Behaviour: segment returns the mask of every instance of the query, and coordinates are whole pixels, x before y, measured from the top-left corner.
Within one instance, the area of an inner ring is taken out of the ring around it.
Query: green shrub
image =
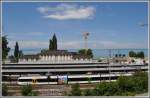
[[[91,89],[81,90],[80,91],[79,84],[75,84],[72,86],[72,90],[70,95],[75,96],[81,96],[83,91],[83,95],[86,96],[134,96],[135,94],[147,92],[148,90],[148,74],[147,72],[143,72],[139,70],[140,71],[135,72],[132,76],[120,76],[117,80],[116,82],[102,82],[98,84],[93,88],[95,89]]]
[[[83,95],[86,96],[90,96],[94,95],[93,92],[93,90],[91,89],[86,89],[83,91]]]
[[[32,85],[25,85],[21,88],[21,92],[23,96],[37,96],[38,93],[34,91],[33,92]]]
[[[2,84],[2,96],[7,96],[8,94],[8,88],[6,84]]]
[[[81,96],[82,95],[82,91],[81,91],[78,83],[74,84],[72,86],[71,94],[68,95],[72,96]]]

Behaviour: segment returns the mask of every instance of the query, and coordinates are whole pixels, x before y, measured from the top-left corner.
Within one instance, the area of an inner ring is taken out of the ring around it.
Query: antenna
[[[85,49],[87,49],[87,41],[89,34],[88,32],[84,32],[83,35],[83,37],[85,42],[84,43]]]

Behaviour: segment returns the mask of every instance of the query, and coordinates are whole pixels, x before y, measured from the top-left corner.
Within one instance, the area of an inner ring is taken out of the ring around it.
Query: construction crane
[[[86,50],[87,48],[87,41],[89,34],[88,32],[84,32],[83,34],[84,42],[84,46]]]

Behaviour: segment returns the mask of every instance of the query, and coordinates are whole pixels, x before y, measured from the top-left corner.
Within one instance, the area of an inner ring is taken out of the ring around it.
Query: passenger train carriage
[[[67,84],[82,83],[94,83],[104,81],[108,82],[111,77],[111,80],[109,81],[115,81],[118,77],[122,75],[127,76],[133,75],[131,74],[133,73],[128,73],[126,74],[101,74],[85,75],[64,75],[58,76],[60,75],[54,76],[36,76],[28,77],[30,76],[26,77],[20,77],[18,78],[18,82],[16,82],[20,85],[33,84]]]

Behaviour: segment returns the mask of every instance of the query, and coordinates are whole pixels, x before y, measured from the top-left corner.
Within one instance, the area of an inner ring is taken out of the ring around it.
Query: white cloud
[[[63,4],[59,4],[61,5],[57,5],[56,7],[39,7],[37,10],[41,13],[42,13],[44,18],[48,18],[60,20],[75,19],[91,19],[94,15],[94,13],[96,9],[94,7],[90,6],[79,6],[75,5]]]

